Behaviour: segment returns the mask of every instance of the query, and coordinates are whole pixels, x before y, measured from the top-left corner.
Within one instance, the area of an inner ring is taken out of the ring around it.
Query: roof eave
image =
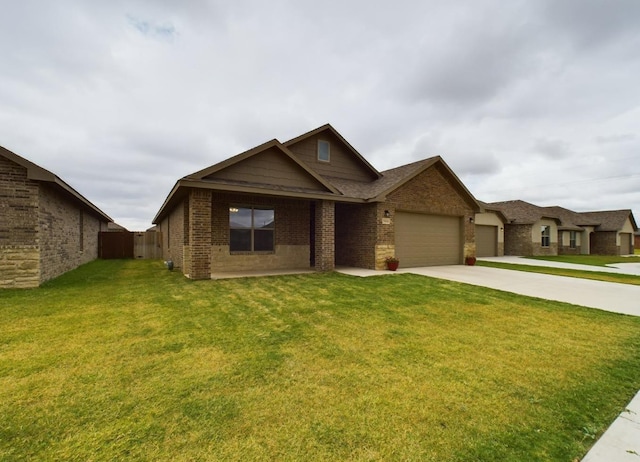
[[[319,192],[301,192],[263,188],[253,186],[215,183],[204,180],[189,179],[185,178],[178,180],[165,200],[160,209],[152,221],[153,224],[157,224],[168,214],[174,199],[179,196],[181,192],[188,188],[206,189],[224,192],[229,192],[260,195],[261,196],[283,197],[312,200],[328,200],[345,203],[365,203],[370,201],[366,199],[346,196],[340,193],[336,194],[329,192],[325,193]]]

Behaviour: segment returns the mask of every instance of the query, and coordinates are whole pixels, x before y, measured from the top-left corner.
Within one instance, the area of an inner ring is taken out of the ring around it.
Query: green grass
[[[634,285],[640,285],[640,276],[593,271],[586,271],[563,268],[559,268],[543,266],[538,266],[522,264],[514,264],[490,261],[480,260],[475,264],[482,266],[527,272],[537,273],[586,279]]]
[[[99,261],[86,265],[38,289],[0,291],[0,461],[52,460],[275,460],[566,461],[581,457],[640,388],[640,319],[407,274],[360,279],[338,274],[323,274],[193,282],[153,261]]]
[[[578,264],[597,266],[605,266],[610,264],[623,263],[640,263],[640,257],[609,256],[601,255],[560,255],[556,256],[545,256],[525,257],[530,259],[550,261]]]

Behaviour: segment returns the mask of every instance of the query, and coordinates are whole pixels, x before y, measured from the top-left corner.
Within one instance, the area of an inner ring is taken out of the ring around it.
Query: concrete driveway
[[[640,286],[631,285],[525,272],[487,267],[454,265],[446,266],[398,269],[398,273],[409,273],[461,282],[529,296],[569,303],[619,313],[636,316],[640,316]]]

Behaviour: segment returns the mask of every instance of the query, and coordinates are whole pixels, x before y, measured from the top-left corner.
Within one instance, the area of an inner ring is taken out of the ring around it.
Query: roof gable
[[[270,187],[277,186],[284,189],[329,192],[339,194],[338,190],[327,181],[303,163],[292,153],[278,141],[275,139],[224,161],[184,177],[183,180],[199,180],[207,182],[218,182],[251,185],[257,187]]]
[[[378,193],[377,200],[384,200],[387,195],[397,190],[424,172],[431,168],[437,169],[440,173],[458,193],[463,200],[469,204],[474,211],[478,212],[482,209],[480,205],[473,195],[439,155],[431,158],[426,159],[383,172],[383,178],[388,178],[389,185]]]
[[[306,164],[318,173],[327,177],[347,179],[365,182],[373,181],[381,177],[380,173],[359,154],[331,125],[327,124],[284,143],[287,148]],[[319,161],[317,157],[317,146],[319,140],[328,141],[330,145],[330,158],[328,162]]]

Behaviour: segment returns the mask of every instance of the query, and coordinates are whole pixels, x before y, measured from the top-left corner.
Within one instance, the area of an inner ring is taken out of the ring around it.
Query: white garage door
[[[497,244],[498,230],[497,226],[477,225],[475,227],[476,251],[478,257],[490,257],[497,256]]]
[[[432,215],[402,212],[398,212],[395,216],[395,237],[396,255],[399,259],[401,267],[435,266],[460,264],[462,260],[462,245],[460,217]]]

